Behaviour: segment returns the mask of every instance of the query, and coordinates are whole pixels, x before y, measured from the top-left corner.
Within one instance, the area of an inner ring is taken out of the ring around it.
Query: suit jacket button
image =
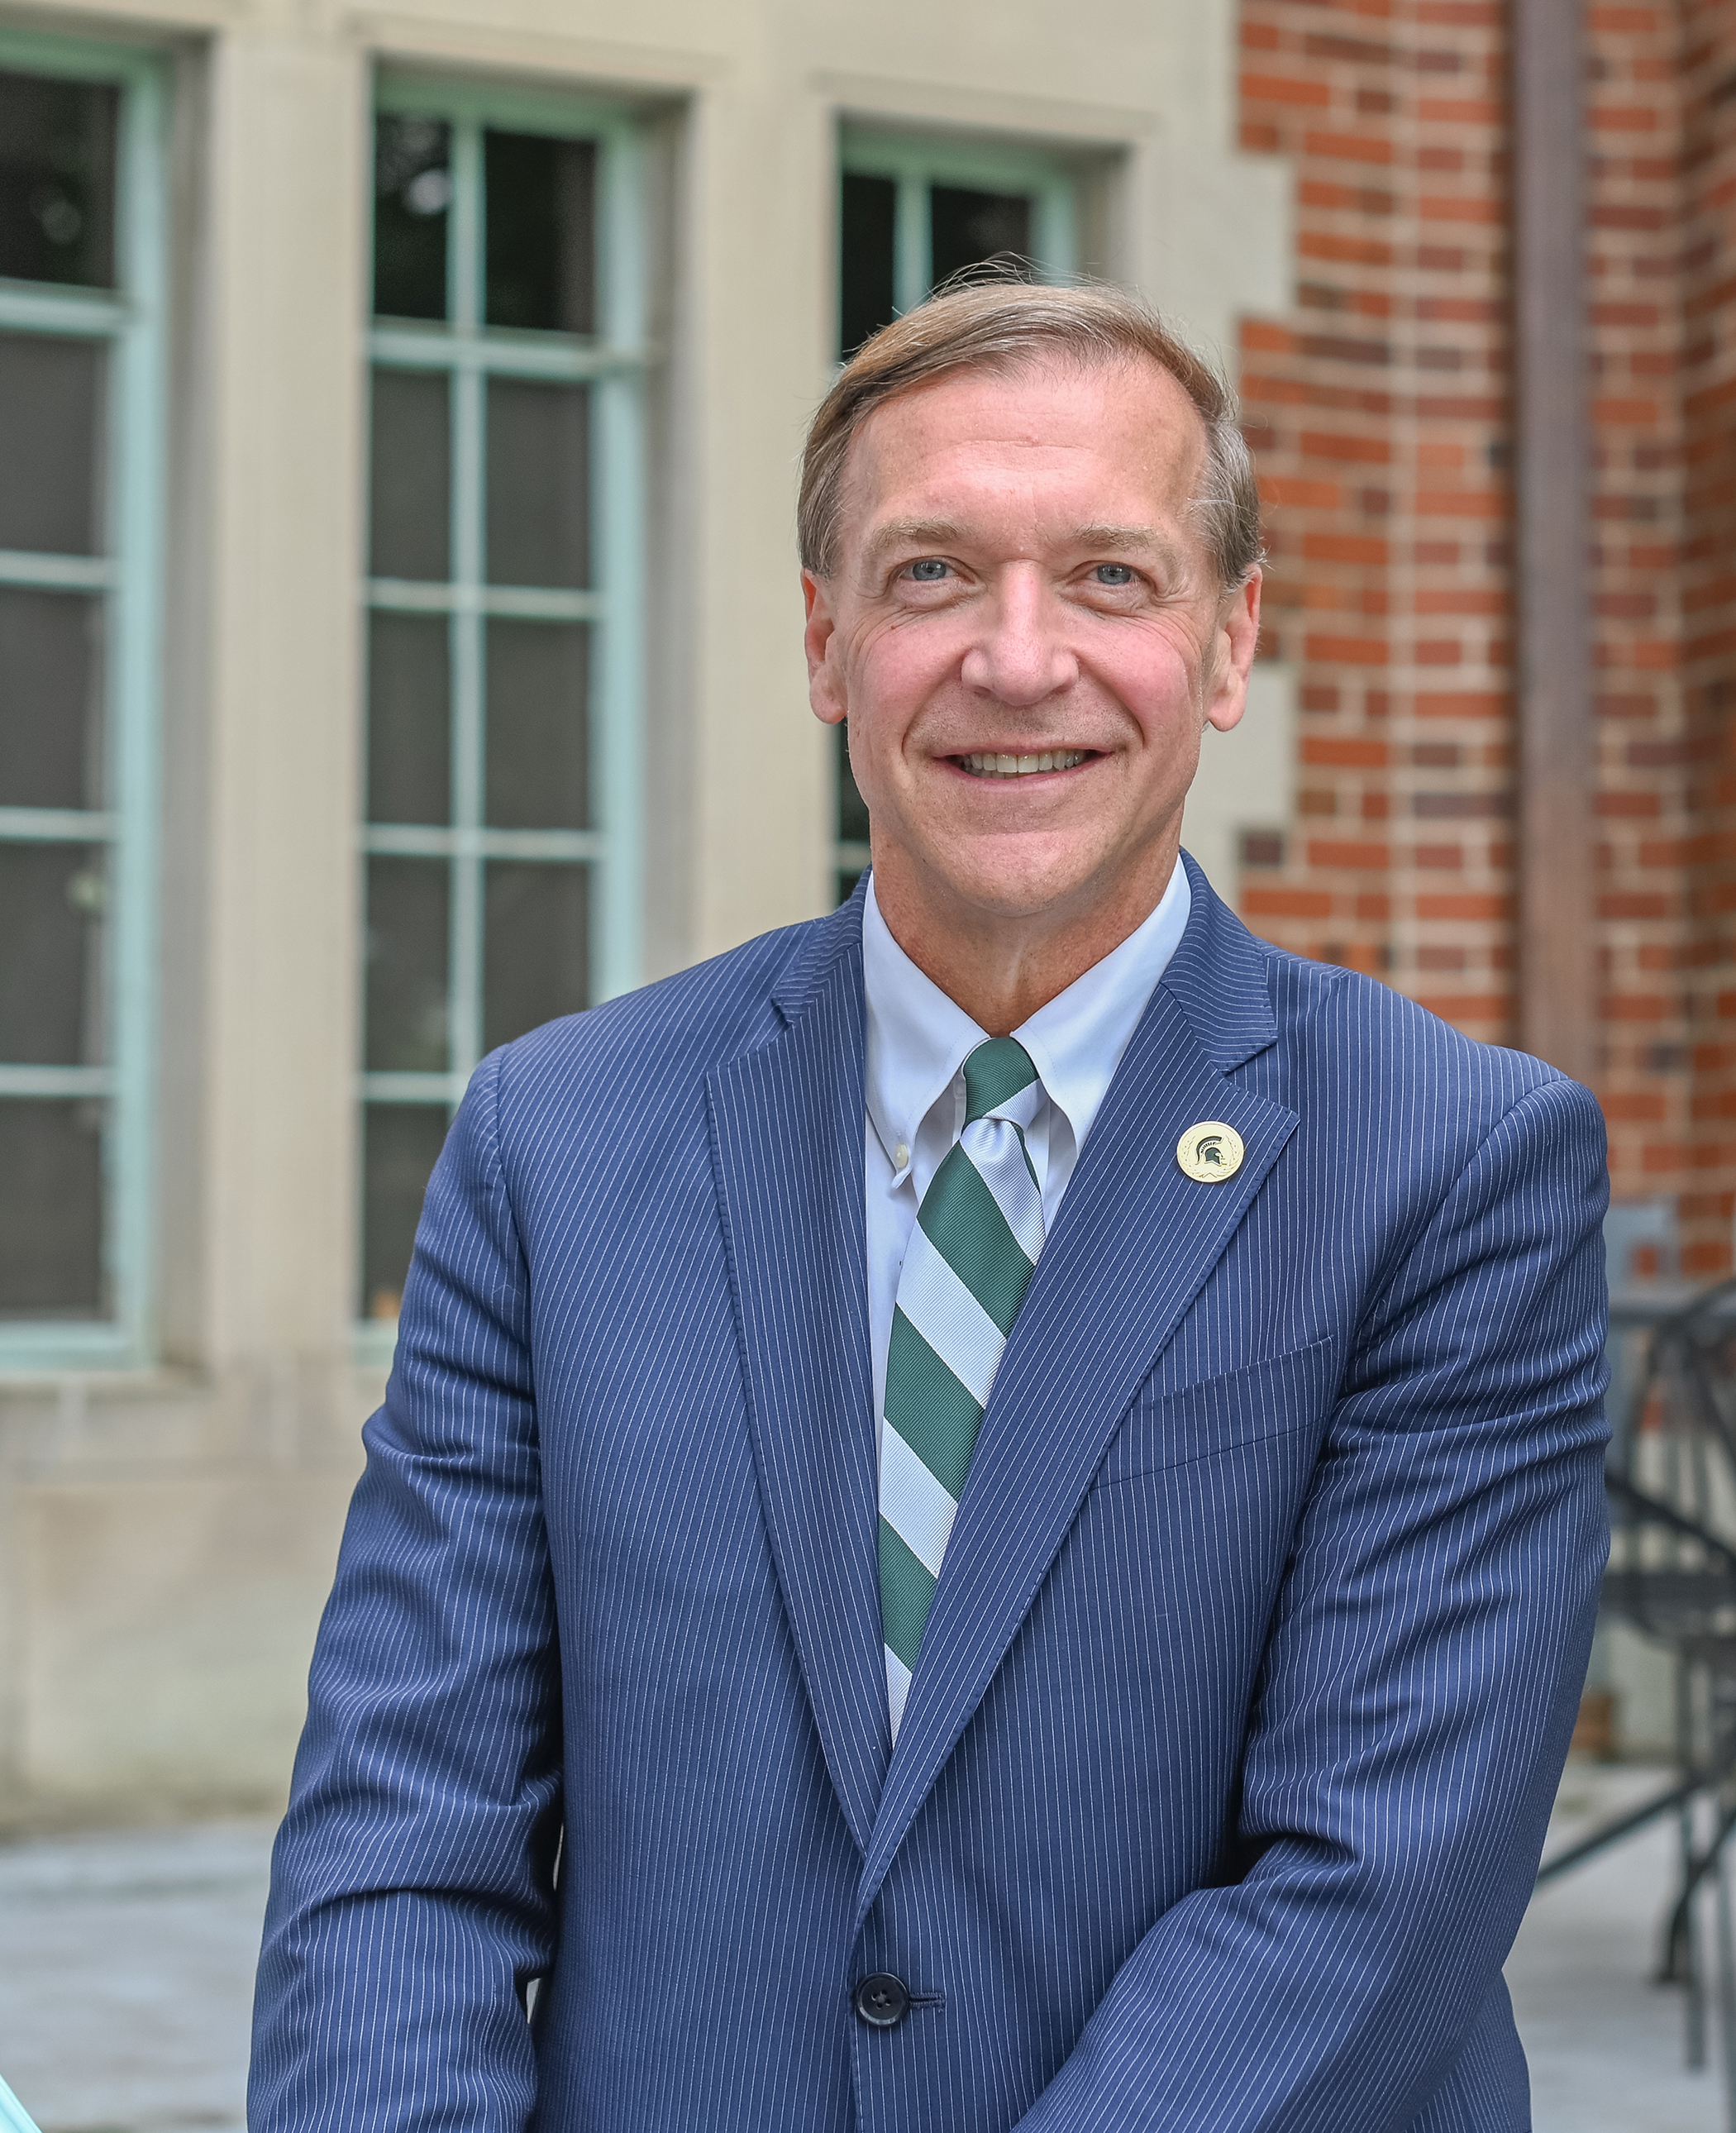
[[[875,1973],[861,1979],[854,1989],[853,2005],[858,2018],[872,2027],[888,2029],[897,2026],[907,2013],[911,2004],[910,1993],[902,1980],[892,1973]]]

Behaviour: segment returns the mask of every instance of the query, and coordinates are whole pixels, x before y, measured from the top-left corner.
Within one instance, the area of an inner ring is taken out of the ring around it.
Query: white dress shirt
[[[902,1266],[921,1196],[965,1124],[964,1060],[988,1035],[905,954],[884,922],[869,879],[863,917],[867,1028],[866,1224],[869,1319],[878,1447],[893,1310]],[[1051,1231],[1067,1182],[1132,1033],[1185,927],[1191,904],[1185,871],[1178,859],[1161,903],[1132,934],[1013,1032],[1038,1071],[1045,1098],[1025,1139],[1042,1195],[1046,1234]]]

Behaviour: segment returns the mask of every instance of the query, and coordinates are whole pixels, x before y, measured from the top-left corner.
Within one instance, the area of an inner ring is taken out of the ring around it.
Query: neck
[[[1158,906],[1178,861],[1179,831],[1130,876],[1079,903],[1010,913],[950,894],[924,893],[931,887],[897,855],[874,850],[874,891],[882,918],[897,943],[918,967],[990,1037],[1007,1036],[1129,937]]]

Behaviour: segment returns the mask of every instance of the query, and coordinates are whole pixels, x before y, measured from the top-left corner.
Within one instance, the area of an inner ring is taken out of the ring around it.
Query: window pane
[[[895,235],[897,186],[892,180],[846,173],[843,177],[840,244],[840,354],[846,359],[873,333],[892,321],[895,315]]]
[[[453,190],[450,172],[450,129],[445,123],[421,117],[382,113],[376,118],[373,311],[381,315],[444,320],[446,312],[448,211]]]
[[[583,865],[497,863],[487,868],[485,896],[484,1050],[492,1049],[552,1018],[576,1011],[589,1004],[589,874]]]
[[[97,343],[35,335],[0,335],[0,547],[61,554],[94,554],[102,546],[99,481],[104,351]]]
[[[931,272],[935,286],[959,270],[993,260],[1026,263],[1031,253],[1031,200],[1025,195],[994,194],[936,185],[931,191]]]
[[[89,1100],[0,1100],[0,1318],[103,1317],[109,1312],[103,1272],[103,1134],[106,1105]]]
[[[448,382],[445,375],[377,369],[373,375],[371,450],[371,573],[376,577],[441,580],[449,577],[450,451]]]
[[[838,813],[836,834],[839,842],[867,842],[869,834],[868,811],[857,786],[849,762],[847,722],[840,722],[836,729]]]
[[[449,628],[445,617],[375,613],[368,622],[368,818],[375,822],[446,823],[450,816],[450,742]]]
[[[0,1061],[11,1064],[94,1064],[102,1061],[101,922],[106,896],[105,853],[103,846],[0,844]]]
[[[484,136],[486,205],[486,322],[491,325],[592,334],[594,330],[594,148],[593,143],[489,131]]]
[[[0,806],[76,809],[102,806],[102,601],[77,594],[0,587]]]
[[[114,280],[114,171],[119,91],[113,85],[79,83],[0,70],[0,277],[72,285],[113,286]]]
[[[449,1065],[448,981],[449,869],[444,861],[374,857],[368,866],[366,1064],[373,1071],[445,1071]]]
[[[444,1106],[367,1105],[363,1112],[363,1162],[364,1197],[360,1312],[364,1317],[389,1320],[397,1317],[428,1179],[442,1148],[449,1120]]]
[[[589,582],[589,389],[583,386],[551,385],[494,378],[488,384],[487,575],[490,583],[541,587],[582,587]]]
[[[490,826],[507,828],[583,828],[589,826],[588,630],[583,626],[494,619],[488,625],[488,681],[486,819]]]

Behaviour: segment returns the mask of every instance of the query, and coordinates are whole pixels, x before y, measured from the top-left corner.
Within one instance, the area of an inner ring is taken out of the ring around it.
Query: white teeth
[[[1005,754],[967,754],[962,759],[965,768],[973,774],[991,777],[1012,777],[1074,768],[1085,760],[1085,750],[1057,750],[1018,756]]]

